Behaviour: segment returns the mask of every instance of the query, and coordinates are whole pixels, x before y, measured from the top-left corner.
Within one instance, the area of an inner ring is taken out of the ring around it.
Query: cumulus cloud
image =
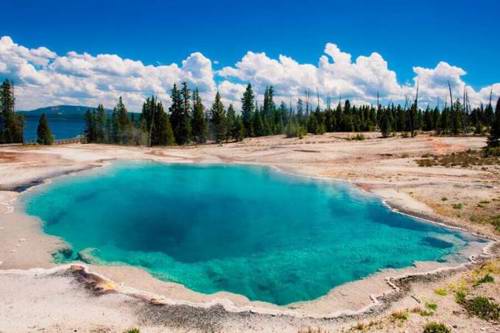
[[[324,98],[342,96],[360,102],[369,102],[374,100],[378,94],[383,97],[390,98],[399,98],[402,93],[402,87],[398,84],[395,72],[389,69],[387,62],[377,52],[367,56],[359,56],[353,63],[351,55],[340,50],[338,46],[328,42],[325,47],[324,54],[319,59],[317,66],[310,64],[301,64],[289,57],[281,55],[276,59],[271,59],[264,53],[257,53],[249,52],[238,62],[232,67],[225,67],[217,73],[221,76],[228,79],[234,78],[254,83],[260,91],[267,85],[273,85],[278,96],[285,98],[303,96],[308,89],[312,95],[317,93]]]
[[[103,102],[106,107],[112,107],[116,102],[119,96],[123,96],[124,100],[131,110],[139,111],[145,97],[154,94],[168,103],[169,99],[168,95],[173,83],[185,81],[192,86],[196,86],[200,89],[202,96],[208,97],[214,95],[216,88],[211,60],[197,52],[192,54],[184,60],[180,67],[176,64],[155,66],[145,65],[140,61],[121,58],[117,55],[103,54],[94,56],[87,53],[68,52],[66,55],[60,56],[44,47],[33,49],[26,48],[13,42],[11,38],[7,36],[0,38],[0,76],[13,79],[16,85],[17,104],[19,109],[28,109],[36,107],[63,103],[70,104],[96,105]]]
[[[112,107],[121,95],[131,111],[139,111],[145,97],[154,94],[168,104],[170,90],[173,84],[186,80],[191,87],[198,87],[207,107],[212,103],[216,90],[220,90],[224,103],[238,106],[247,82],[251,82],[257,94],[262,95],[266,86],[273,85],[278,102],[303,97],[307,89],[312,96],[319,95],[323,104],[327,97],[348,98],[357,103],[375,103],[378,94],[384,102],[401,102],[414,97],[417,81],[419,86],[419,95],[423,103],[435,104],[439,98],[441,102],[449,100],[448,81],[452,87],[453,95],[460,98],[466,88],[472,104],[486,103],[492,90],[495,97],[500,95],[500,82],[476,91],[463,80],[466,70],[442,61],[433,68],[413,67],[415,75],[411,83],[400,84],[395,73],[384,58],[376,52],[354,58],[335,44],[327,43],[316,64],[300,63],[290,57],[281,54],[276,60],[263,53],[247,52],[234,66],[227,66],[216,72],[212,67],[215,63],[199,52],[193,53],[179,64],[159,65],[145,65],[140,61],[122,58],[118,55],[108,54],[93,55],[86,53],[69,52],[62,56],[44,47],[30,49],[15,43],[8,35],[0,39],[0,78],[9,78],[15,81],[18,109],[28,109],[47,105],[64,104],[95,105],[102,103],[107,107]]]

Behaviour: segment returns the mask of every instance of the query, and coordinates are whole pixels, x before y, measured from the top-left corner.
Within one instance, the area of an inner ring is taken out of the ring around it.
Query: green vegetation
[[[394,321],[398,321],[400,322],[408,320],[409,316],[409,315],[408,311],[396,311],[391,314],[391,321],[396,322]]]
[[[469,300],[465,300],[462,304],[469,314],[476,316],[484,320],[494,321],[498,321],[500,314],[500,306],[495,302],[485,297],[481,296],[477,296]]]
[[[500,215],[497,215],[490,218],[490,223],[494,226],[496,231],[500,232]]]
[[[286,129],[286,135],[288,138],[297,137],[301,139],[307,134],[305,128],[304,128],[299,124],[295,121],[292,121],[287,124]]]
[[[0,87],[0,144],[5,143],[23,143],[23,138],[24,118],[20,115],[16,114],[15,107],[14,86],[12,82],[8,80],[4,80]]]
[[[423,309],[419,307],[412,309],[412,312],[415,313],[416,313],[423,317],[433,316],[434,314],[434,312],[430,310]]]
[[[423,333],[451,333],[451,330],[445,325],[441,323],[433,322],[429,322],[431,323],[426,324],[424,328]]]
[[[446,296],[448,293],[448,291],[444,288],[438,288],[434,290],[434,293],[437,295],[442,296]]]
[[[419,166],[424,167],[442,166],[447,167],[461,166],[462,167],[476,166],[491,165],[500,165],[500,154],[496,156],[492,154],[486,154],[482,151],[467,150],[467,151],[448,154],[446,155],[434,156],[430,156],[424,157],[416,161]]]
[[[478,280],[474,283],[474,287],[478,286],[484,283],[493,283],[495,278],[488,273],[486,275]]]
[[[366,139],[364,135],[360,133],[359,133],[354,136],[347,138],[347,140],[356,141],[362,141]]]
[[[466,300],[466,292],[462,290],[459,290],[455,292],[455,299],[456,303],[461,304],[465,304]]]
[[[226,139],[227,126],[226,121],[226,114],[223,103],[222,103],[220,95],[218,91],[211,109],[211,125],[214,138],[216,143],[223,143]]]
[[[491,124],[490,135],[488,136],[487,149],[487,153],[490,154],[494,153],[498,156],[500,156],[500,101],[500,97],[497,102],[496,107],[494,118]],[[490,106],[491,108],[491,101]]]
[[[137,328],[131,328],[133,329],[129,329],[125,331],[123,332],[125,333],[140,333],[140,330]]]
[[[329,98],[326,107],[322,109],[319,96],[316,103],[310,101],[310,91],[305,91],[305,99],[299,98],[294,106],[286,105],[283,101],[277,106],[274,101],[275,90],[271,85],[265,89],[263,104],[259,105],[251,84],[248,84],[242,98],[241,113],[230,105],[226,110],[219,93],[215,97],[214,104],[208,113],[204,106],[197,89],[192,92],[187,83],[182,82],[180,89],[174,83],[170,96],[171,104],[167,113],[154,95],[145,101],[139,118],[129,112],[120,97],[111,115],[107,116],[103,106],[99,105],[96,110],[88,111],[85,116],[86,124],[85,136],[88,143],[107,143],[133,145],[160,145],[204,143],[210,140],[217,142],[237,141],[247,137],[285,134],[289,137],[303,137],[306,133],[321,134],[328,132],[360,132],[380,130],[383,137],[388,137],[397,132],[403,133],[403,137],[413,137],[420,131],[432,131],[439,135],[457,135],[489,131],[488,146],[482,153],[469,151],[464,153],[457,153],[439,157],[426,157],[417,162],[422,166],[444,165],[449,166],[458,165],[462,166],[496,164],[500,163],[500,97],[494,113],[491,103],[486,107],[470,108],[467,98],[461,103],[458,99],[448,107],[421,110],[418,106],[418,89],[414,102],[404,106],[391,104],[386,106],[360,105],[351,105],[350,100],[340,101],[336,106],[332,106]],[[12,82],[5,80],[0,87],[0,143],[23,143],[24,118],[14,112],[14,88]],[[357,134],[351,140],[365,140],[363,134]]]
[[[437,305],[436,303],[427,303],[426,301],[425,306],[426,308],[432,311],[436,311],[438,306]]]
[[[37,129],[37,143],[43,145],[49,145],[53,144],[54,140],[54,138],[48,124],[48,121],[46,116],[44,112],[40,117]]]
[[[210,111],[205,109],[197,89],[192,92],[187,83],[183,82],[180,88],[174,84],[170,94],[171,104],[165,117],[160,109],[164,109],[154,96],[145,101],[141,116],[137,119],[126,112],[126,108],[120,100],[113,113],[112,119],[105,119],[105,113],[96,111],[88,113],[86,134],[87,142],[127,144],[167,145],[172,143],[169,127],[171,127],[175,143],[179,145],[212,141],[218,143],[241,140],[246,137],[254,137],[270,135],[284,134],[288,137],[302,137],[308,133],[315,134],[322,134],[326,132],[360,132],[381,130],[383,138],[390,136],[395,132],[402,132],[405,137],[413,137],[420,131],[433,131],[439,135],[456,135],[472,133],[479,123],[481,128],[491,129],[493,138],[496,134],[492,105],[471,109],[467,103],[462,103],[458,100],[450,106],[443,109],[427,107],[424,111],[418,107],[418,92],[413,104],[404,106],[391,104],[386,106],[352,105],[349,100],[341,101],[334,107],[328,102],[325,108],[321,108],[319,95],[316,103],[310,101],[310,91],[305,91],[305,99],[299,98],[294,106],[283,102],[276,104],[274,87],[270,86],[265,89],[263,103],[259,105],[252,86],[248,84],[241,99],[241,110],[236,110],[230,105],[226,108],[219,93],[215,96],[215,100]],[[421,165],[437,165],[456,162],[441,161],[435,157],[422,160]],[[364,140],[364,135],[358,134],[351,140]],[[162,132],[169,137],[162,139],[154,136]],[[452,158],[462,159],[461,155]],[[152,118],[151,113],[158,115]]]

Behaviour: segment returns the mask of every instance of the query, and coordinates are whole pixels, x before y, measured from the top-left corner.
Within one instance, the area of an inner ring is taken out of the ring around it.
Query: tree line
[[[218,91],[210,108],[205,109],[197,89],[192,91],[184,81],[179,88],[176,83],[171,90],[171,104],[167,112],[157,97],[152,96],[145,101],[140,116],[128,112],[121,98],[111,114],[107,115],[102,105],[86,114],[86,137],[88,142],[148,145],[181,145],[193,143],[240,141],[244,138],[283,134],[289,137],[301,137],[307,134],[322,134],[326,132],[353,132],[380,131],[383,137],[388,137],[399,131],[412,138],[420,131],[432,131],[440,135],[485,134],[489,131],[496,133],[496,122],[500,112],[500,97],[494,111],[491,99],[487,106],[471,107],[465,94],[463,100],[453,98],[450,91],[450,100],[455,100],[452,104],[439,107],[421,109],[418,104],[418,91],[415,100],[402,104],[376,105],[352,105],[348,99],[335,105],[328,101],[323,109],[318,100],[313,106],[308,92],[293,105],[283,102],[276,104],[272,85],[265,89],[263,103],[259,105],[251,84],[248,84],[241,98],[241,110],[237,113],[232,103],[226,108]]]
[[[142,112],[138,115],[128,112],[121,97],[109,115],[101,104],[94,110],[87,110],[85,117],[86,126],[85,133],[87,142],[121,144],[144,145],[152,146],[163,145],[183,145],[193,143],[200,144],[212,141],[219,143],[231,141],[238,141],[244,138],[244,128],[241,115],[238,115],[231,104],[226,108],[222,102],[220,94],[216,93],[215,100],[207,111],[197,89],[191,90],[185,82],[179,87],[174,83],[171,93],[171,104],[167,111],[161,102],[154,96],[147,98],[142,107]]]
[[[264,90],[263,103],[259,105],[251,84],[248,84],[241,98],[241,109],[238,113],[231,104],[226,108],[218,91],[210,108],[205,107],[197,89],[191,90],[185,81],[179,87],[175,83],[171,90],[171,105],[167,110],[155,96],[146,99],[139,114],[129,112],[120,97],[110,115],[101,104],[94,110],[85,113],[85,137],[87,142],[133,145],[163,146],[170,145],[200,144],[210,141],[218,143],[241,140],[248,137],[284,134],[289,137],[302,137],[308,133],[380,131],[383,137],[388,137],[397,132],[406,133],[407,136],[415,136],[420,131],[432,131],[440,135],[486,134],[490,132],[488,143],[490,147],[498,147],[500,134],[500,97],[494,110],[490,93],[489,105],[472,108],[465,92],[462,100],[453,98],[450,86],[450,100],[455,101],[441,108],[428,106],[422,110],[418,104],[418,89],[414,100],[405,104],[373,105],[352,105],[348,99],[340,101],[334,106],[329,99],[323,109],[320,105],[319,95],[314,106],[309,91],[305,92],[305,98],[299,98],[294,105],[281,101],[278,106],[275,102],[274,89],[271,85]],[[0,143],[23,143],[24,118],[15,112],[14,84],[10,81],[5,79],[0,87]],[[40,117],[37,132],[37,142],[41,144],[51,144],[54,140],[47,118],[44,114]]]

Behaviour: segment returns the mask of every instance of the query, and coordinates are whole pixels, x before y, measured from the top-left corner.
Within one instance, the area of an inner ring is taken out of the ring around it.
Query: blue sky
[[[263,52],[271,59],[277,59],[280,54],[287,55],[299,63],[317,65],[327,43],[335,43],[341,50],[351,54],[353,62],[360,55],[368,56],[373,52],[379,53],[388,64],[388,69],[396,71],[399,84],[412,84],[415,74],[413,67],[435,68],[441,60],[468,73],[463,77],[470,87],[477,90],[500,81],[500,26],[499,21],[500,1],[490,0],[468,1],[463,0],[423,1],[388,0],[370,1],[264,1],[260,0],[246,1],[95,1],[30,1],[3,1],[1,6],[4,13],[0,21],[0,36],[8,36],[16,43],[30,49],[43,46],[61,56],[71,51],[95,55],[105,53],[140,61],[145,64],[157,65],[180,64],[193,52],[199,52],[212,61],[213,71],[235,65],[248,51]],[[245,81],[244,75],[232,79]],[[218,84],[221,77],[214,77]]]
[[[493,83],[500,78],[500,1],[490,0],[468,1],[463,0],[427,1],[384,0],[374,1],[258,1],[105,1],[87,0],[83,1],[5,1],[1,8],[7,8],[0,24],[2,35],[9,35],[19,43],[33,47],[43,45],[58,53],[64,53],[72,50],[93,53],[115,53],[127,58],[138,59],[149,64],[179,62],[192,52],[199,51],[223,65],[233,64],[249,50],[266,52],[269,56],[288,55],[299,61],[315,63],[326,42],[334,42],[355,56],[375,51],[380,52],[403,81],[411,79],[413,65],[431,67],[441,60],[466,68],[468,83],[476,87]]]

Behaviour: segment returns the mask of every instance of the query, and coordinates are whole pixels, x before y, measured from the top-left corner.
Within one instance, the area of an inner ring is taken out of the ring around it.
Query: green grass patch
[[[425,305],[426,308],[433,311],[436,311],[438,307],[436,303],[430,303],[426,302]]]
[[[457,290],[455,294],[455,299],[456,303],[460,304],[464,304],[466,301],[466,293],[464,291],[460,290]]]
[[[500,314],[500,308],[498,304],[493,301],[481,296],[477,296],[469,300],[465,300],[463,305],[469,314],[476,316],[484,320],[491,321],[498,321]]]
[[[398,312],[393,312],[391,315],[391,321],[404,321],[408,320],[409,316],[409,315],[408,311],[396,311]]]
[[[473,286],[475,287],[480,285],[484,283],[493,283],[494,281],[494,277],[492,276],[489,273],[487,274],[475,282]]]
[[[448,291],[444,288],[438,288],[434,290],[434,293],[437,295],[442,296],[446,296],[448,293]]]
[[[472,166],[495,165],[500,165],[500,154],[485,154],[484,151],[476,150],[468,150],[466,151],[453,153],[445,155],[432,155],[426,154],[422,156],[423,158],[416,161],[419,166],[424,167],[440,166],[449,167],[453,167],[458,166],[466,168]]]
[[[424,328],[423,333],[451,333],[451,330],[445,325],[441,323],[433,322],[429,322],[431,323],[426,324]]]

